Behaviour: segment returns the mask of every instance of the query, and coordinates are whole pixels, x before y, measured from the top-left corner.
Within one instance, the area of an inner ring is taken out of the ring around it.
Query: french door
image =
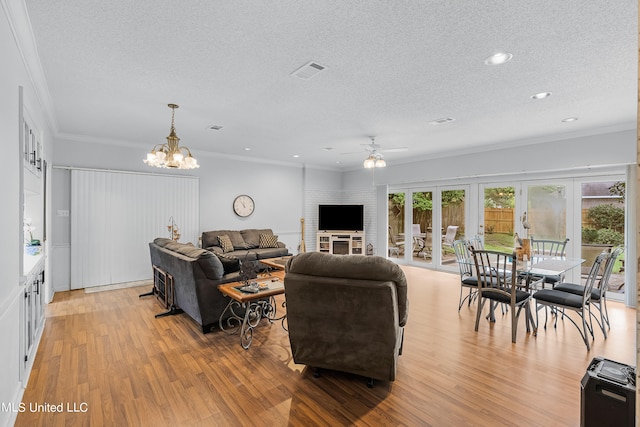
[[[603,250],[610,250],[615,246],[624,246],[625,204],[625,192],[624,175],[593,178],[577,178],[570,180],[540,181],[525,181],[514,183],[489,183],[480,185],[479,211],[480,217],[478,234],[482,236],[487,249],[509,251],[513,250],[515,234],[523,238],[535,237],[540,239],[557,240],[570,239],[566,249],[568,256],[585,259],[581,267],[568,272],[566,279],[579,284],[582,276],[588,273],[595,257]],[[614,265],[608,296],[611,300],[625,300],[624,252]]]
[[[451,270],[457,270],[452,244],[454,240],[465,237],[466,230],[468,230],[469,206],[468,202],[469,186],[443,186],[424,188],[399,190],[389,193],[388,197],[389,209],[389,217],[388,256],[401,262],[405,263]]]
[[[479,226],[477,234],[482,238],[486,249],[507,252],[513,250],[514,235],[517,231],[516,228],[516,216],[522,199],[520,195],[522,186],[520,184],[514,185],[507,183],[489,183],[480,185],[479,192],[479,205],[478,209],[479,217]]]
[[[449,226],[457,227],[454,239],[480,236],[488,250],[513,251],[515,237],[557,240],[570,239],[566,249],[567,256],[586,259],[581,268],[576,268],[566,274],[566,279],[580,284],[582,274],[590,268],[594,253],[616,246],[624,246],[625,226],[625,175],[608,175],[592,177],[564,178],[544,180],[512,180],[454,186],[429,186],[398,190],[389,194],[389,238],[397,243],[395,249],[389,246],[390,257],[404,263],[452,271],[456,270],[455,256],[444,237]],[[614,287],[607,298],[625,300],[625,262],[623,253],[614,266],[611,282]]]

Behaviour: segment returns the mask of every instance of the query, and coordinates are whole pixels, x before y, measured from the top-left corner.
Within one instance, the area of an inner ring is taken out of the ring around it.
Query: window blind
[[[199,222],[199,178],[189,177],[121,172],[73,169],[71,173],[71,289],[75,289],[149,279],[153,276],[148,245],[155,237],[170,237],[168,227],[172,216],[181,234],[180,242],[192,242],[197,245]]]

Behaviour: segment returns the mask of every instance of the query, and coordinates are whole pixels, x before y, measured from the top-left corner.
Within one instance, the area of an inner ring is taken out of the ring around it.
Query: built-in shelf
[[[19,234],[20,244],[19,262],[22,267],[18,285],[23,295],[19,328],[20,334],[21,362],[20,381],[26,386],[45,321],[44,308],[46,301],[45,269],[46,257],[44,250],[45,237],[46,162],[43,157],[42,132],[38,129],[24,104],[23,88],[19,86],[19,96],[20,126],[19,134],[20,154],[22,167],[19,174],[20,202],[20,214],[23,226]],[[26,248],[25,243],[30,243],[34,240],[39,240],[42,246]],[[31,224],[31,230],[25,230],[25,224]],[[38,251],[26,252],[37,247]]]

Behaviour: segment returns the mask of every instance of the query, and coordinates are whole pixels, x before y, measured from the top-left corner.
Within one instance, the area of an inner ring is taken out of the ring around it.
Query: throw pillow
[[[269,234],[260,234],[259,239],[259,248],[277,248],[278,246],[278,237],[277,235]]]
[[[223,251],[223,253],[231,252],[235,249],[228,235],[224,235],[222,236],[218,236],[218,238],[219,244]]]
[[[240,269],[240,261],[237,257],[228,255],[220,254],[216,254],[218,258],[221,262],[224,270],[224,274],[227,274],[239,271]]]

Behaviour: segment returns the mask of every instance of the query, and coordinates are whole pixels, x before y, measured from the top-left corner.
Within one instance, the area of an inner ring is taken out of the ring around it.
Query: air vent
[[[443,118],[440,118],[429,122],[429,124],[434,125],[438,125],[447,123],[455,121],[455,119],[451,117],[447,117]]]
[[[313,77],[322,71],[326,69],[326,67],[315,62],[311,61],[293,72],[291,75],[295,76],[299,78],[307,80]]]
[[[217,125],[212,125],[207,128],[210,130],[217,130],[215,131],[222,129],[223,126]]]

